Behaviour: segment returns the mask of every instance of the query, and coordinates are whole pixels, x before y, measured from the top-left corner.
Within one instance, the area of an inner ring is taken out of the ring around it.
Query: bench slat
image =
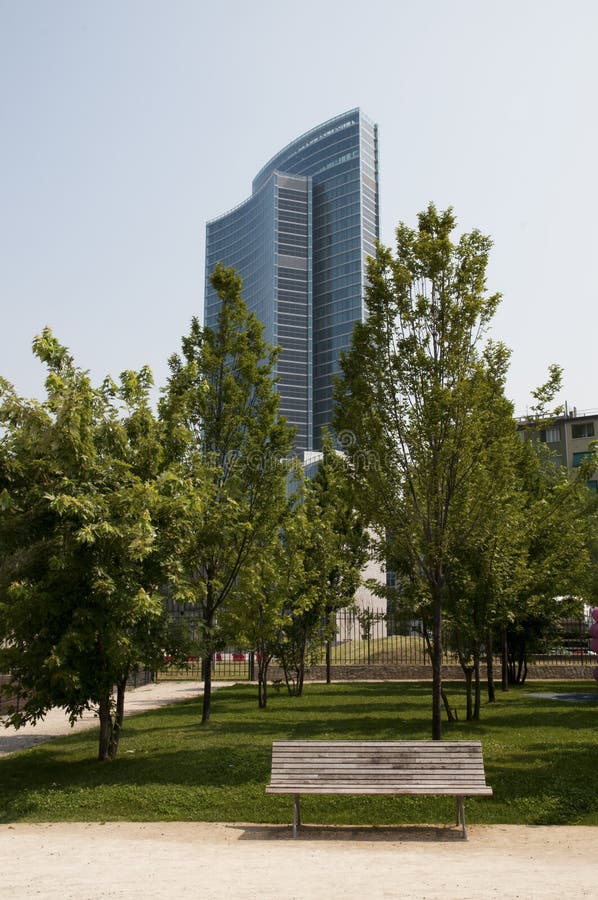
[[[330,772],[324,775],[314,772],[291,772],[283,778],[272,778],[272,784],[277,783],[281,785],[290,783],[291,781],[296,783],[302,781],[306,783],[312,782],[316,784],[332,784],[336,781],[342,781],[349,784],[353,781],[369,782],[373,784],[383,782],[387,784],[470,784],[475,786],[484,785],[486,781],[482,778],[471,778],[467,775],[456,774],[449,778],[444,778],[439,775],[427,773],[419,775],[414,774],[405,776],[401,774],[394,777],[389,773],[376,774],[372,777],[366,772],[356,772],[349,776],[344,772]]]
[[[278,740],[273,742],[273,746],[280,747],[300,748],[327,747],[338,749],[345,747],[353,749],[361,747],[368,749],[375,747],[385,748],[394,747],[422,749],[427,748],[435,749],[452,747],[460,750],[468,747],[479,750],[481,746],[480,741],[476,740],[469,741],[461,740],[457,741],[447,740],[440,741],[420,740],[336,740],[298,739],[300,740]]]
[[[352,763],[345,762],[335,765],[328,761],[324,764],[320,765],[309,762],[305,765],[300,762],[277,763],[272,770],[283,774],[289,771],[314,771],[318,772],[335,771],[372,771],[405,772],[436,771],[449,773],[454,772],[468,772],[483,775],[483,769],[474,765],[459,766],[455,764],[447,765],[440,765],[433,763],[426,763],[402,765],[398,762],[387,762],[381,761],[379,765],[374,762],[364,762],[356,761]]]
[[[395,787],[379,788],[371,786],[341,785],[333,786],[307,786],[299,784],[280,788],[270,786],[266,787],[266,792],[274,794],[314,794],[330,795],[337,794],[374,795],[425,795],[476,796],[492,796],[492,790],[489,786],[484,789],[473,789],[469,788],[461,790],[455,789],[454,785],[448,786],[420,787],[416,786],[408,788]]]

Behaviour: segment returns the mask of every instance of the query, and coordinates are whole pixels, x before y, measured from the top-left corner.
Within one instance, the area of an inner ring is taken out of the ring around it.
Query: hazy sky
[[[565,368],[563,399],[579,410],[598,408],[594,331],[597,314],[598,187],[597,182],[598,4],[593,0],[373,0],[303,0],[302,4],[269,0],[0,0],[0,244],[1,372],[26,396],[40,396],[44,371],[31,355],[31,340],[47,323],[96,379],[149,362],[159,385],[167,378],[167,357],[177,349],[193,314],[202,314],[205,223],[248,197],[253,176],[286,143],[325,120],[358,105],[379,124],[382,240],[390,243],[398,220],[415,225],[417,213],[432,200],[441,208],[453,205],[462,231],[477,227],[495,239],[487,286],[504,297],[493,331],[513,352],[508,392],[519,414],[525,412],[530,390],[544,380],[548,363],[557,362]]]

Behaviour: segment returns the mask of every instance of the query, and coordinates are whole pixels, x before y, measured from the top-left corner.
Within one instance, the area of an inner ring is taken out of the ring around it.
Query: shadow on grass
[[[562,739],[566,741],[566,732],[570,734],[578,730],[587,728],[596,729],[596,709],[591,705],[586,703],[577,705],[570,703],[565,704],[560,701],[541,700],[525,706],[520,706],[516,709],[505,707],[501,709],[492,710],[492,720],[481,720],[480,725],[491,724],[492,728],[503,728],[507,729],[520,727],[528,730],[536,728],[549,730],[562,729],[565,733]],[[539,707],[538,703],[546,704],[543,708]]]
[[[411,697],[402,697],[393,686],[368,685],[356,689],[335,687],[335,699],[328,702],[325,685],[312,685],[303,697],[290,697],[286,694],[273,696],[265,710],[257,709],[257,703],[248,707],[248,693],[256,689],[237,686],[218,693],[213,699],[211,720],[207,727],[201,725],[201,710],[196,701],[189,701],[161,710],[161,723],[157,726],[154,716],[150,727],[144,727],[148,714],[141,714],[125,721],[123,732],[123,741],[131,735],[167,733],[172,722],[177,721],[177,732],[213,734],[219,730],[225,730],[229,739],[237,735],[242,744],[250,733],[252,741],[271,738],[288,739],[341,738],[352,739],[390,739],[427,738],[430,734],[430,720],[421,706],[421,693],[409,686]]]

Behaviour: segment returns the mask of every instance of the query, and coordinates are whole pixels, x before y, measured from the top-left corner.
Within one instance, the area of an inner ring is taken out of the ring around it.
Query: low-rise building
[[[598,441],[598,409],[578,411],[575,407],[570,411],[566,405],[564,414],[553,419],[550,425],[538,432],[530,427],[530,417],[522,417],[518,419],[519,426],[524,436],[538,435],[540,441],[544,442],[553,453],[555,464],[566,467],[568,471],[572,472],[581,465],[584,460],[592,455],[592,445]],[[591,477],[588,481],[588,487],[598,492],[598,470]]]

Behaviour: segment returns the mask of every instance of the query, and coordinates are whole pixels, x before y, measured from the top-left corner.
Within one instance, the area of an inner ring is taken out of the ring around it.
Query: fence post
[[[255,653],[253,650],[248,653],[248,680],[252,682],[255,681]]]

